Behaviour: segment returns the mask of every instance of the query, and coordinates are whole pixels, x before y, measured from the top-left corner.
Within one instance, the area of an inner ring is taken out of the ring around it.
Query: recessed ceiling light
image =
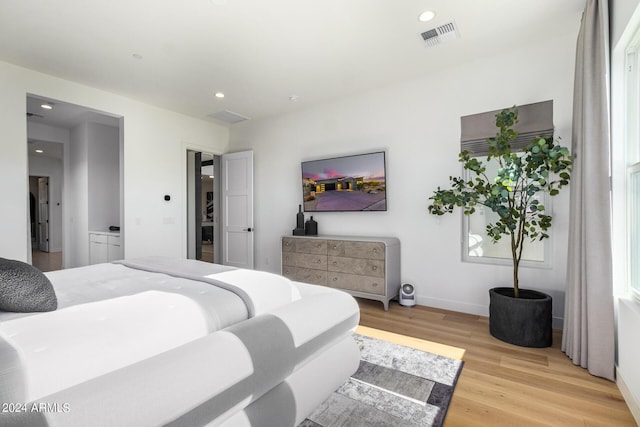
[[[53,104],[51,103],[43,103],[42,105],[41,103],[41,108],[49,110],[52,110],[53,108]]]
[[[426,22],[430,21],[435,18],[435,12],[434,12],[430,10],[426,10],[419,15],[418,19],[422,22]]]
[[[43,150],[41,149],[36,149],[35,152],[38,153],[43,153]]]
[[[297,95],[291,95],[289,98],[290,101],[293,102],[297,102],[299,100],[299,96]]]
[[[215,97],[221,99],[225,97],[225,94],[222,92],[216,92],[215,95]]]

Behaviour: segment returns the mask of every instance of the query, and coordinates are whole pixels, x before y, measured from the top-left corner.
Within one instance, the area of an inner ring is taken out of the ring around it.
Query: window
[[[494,243],[487,233],[487,225],[496,222],[498,215],[489,208],[477,204],[475,213],[468,216],[463,214],[462,231],[462,261],[490,264],[512,265],[511,241],[507,235]],[[461,117],[461,151],[468,151],[472,157],[481,157],[487,169],[486,174],[491,178],[498,175],[499,165],[497,160],[486,161],[486,155],[490,152],[486,139],[496,136],[496,115],[502,110],[496,110]],[[519,133],[510,145],[511,152],[521,152],[536,136],[553,137],[553,99],[519,106],[518,107],[518,123],[512,128]],[[520,265],[530,267],[551,267],[551,234],[554,230],[549,230],[550,238],[533,241],[525,239]],[[541,191],[537,197],[547,213],[551,212],[551,196]],[[463,171],[465,181],[470,178],[470,171]]]
[[[628,278],[629,290],[636,298],[640,299],[640,116],[640,31],[638,31],[627,49],[626,66],[626,91],[625,116],[626,120],[625,133],[627,168],[626,180],[627,196],[628,233],[627,252]]]
[[[463,261],[488,264],[507,265],[512,265],[512,255],[509,238],[505,235],[497,242],[493,243],[486,231],[487,224],[495,222],[498,217],[491,209],[478,205],[474,214],[468,216],[463,214],[463,230],[462,255]],[[529,238],[525,240],[523,253],[520,266],[550,268],[550,260],[551,242],[553,229],[550,229],[550,237],[541,241],[537,240],[532,242]],[[551,212],[551,197],[546,193],[541,192],[538,197],[542,198],[541,202],[547,212]],[[487,163],[487,175],[497,174],[497,161],[493,160]],[[467,170],[465,178],[469,178]]]

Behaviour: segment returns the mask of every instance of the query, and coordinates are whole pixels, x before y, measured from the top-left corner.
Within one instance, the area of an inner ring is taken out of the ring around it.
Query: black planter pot
[[[513,288],[499,287],[489,290],[490,298],[490,334],[501,340],[518,346],[542,348],[552,346],[552,297],[539,291],[519,289],[520,298],[515,298]]]

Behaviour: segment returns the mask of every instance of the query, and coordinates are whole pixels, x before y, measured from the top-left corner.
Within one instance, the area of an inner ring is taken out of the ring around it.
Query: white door
[[[38,238],[39,250],[45,252],[49,252],[49,199],[48,178],[38,178],[38,222]]]
[[[222,231],[223,237],[222,264],[238,267],[253,269],[254,264],[253,213],[253,151],[247,151],[222,155],[222,184],[223,222]]]

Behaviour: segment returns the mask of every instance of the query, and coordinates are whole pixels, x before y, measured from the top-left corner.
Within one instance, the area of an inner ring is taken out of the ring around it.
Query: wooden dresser
[[[397,297],[401,283],[400,272],[400,239],[391,237],[320,236],[283,236],[282,241],[282,274],[293,280],[341,289],[355,296],[381,301],[387,311],[389,301]]]

